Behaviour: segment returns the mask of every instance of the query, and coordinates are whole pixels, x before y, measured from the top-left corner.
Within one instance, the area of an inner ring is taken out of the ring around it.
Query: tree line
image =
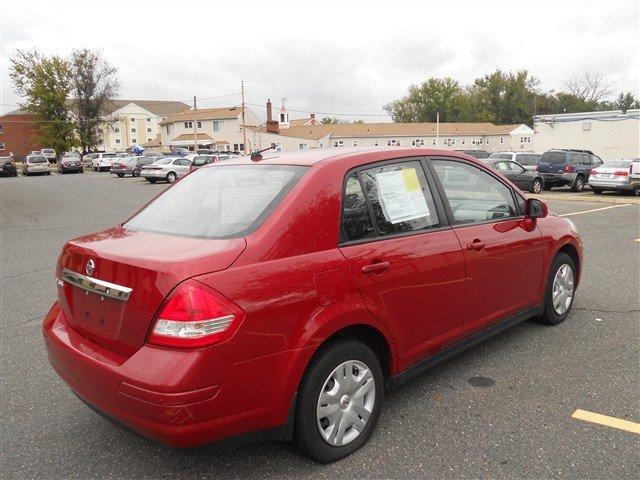
[[[38,117],[40,142],[58,152],[63,152],[79,146],[83,154],[93,150],[101,143],[101,128],[113,121],[104,117],[104,112],[108,111],[109,103],[119,92],[120,83],[116,77],[117,70],[108,63],[99,52],[84,48],[73,50],[69,58],[54,55],[49,57],[40,54],[37,50],[27,52],[18,50],[11,60],[10,74],[16,93],[27,99],[19,106],[26,111]]]
[[[569,78],[565,83],[565,91],[541,92],[538,87],[540,82],[525,69],[514,72],[497,71],[476,79],[470,85],[464,86],[450,77],[438,78],[431,77],[421,84],[410,86],[406,95],[383,106],[394,122],[435,122],[438,112],[441,122],[490,122],[496,124],[532,124],[532,118],[536,115],[612,110],[623,110],[640,108],[640,104],[631,92],[620,92],[614,100],[607,100],[612,91],[611,85],[600,72],[587,72],[582,76]]]

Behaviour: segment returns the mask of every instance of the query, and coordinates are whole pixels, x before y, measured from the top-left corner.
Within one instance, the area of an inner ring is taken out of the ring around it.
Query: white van
[[[530,152],[499,152],[497,153],[492,153],[489,158],[494,159],[494,158],[507,160],[516,162],[523,166],[526,170],[535,171],[541,157],[541,154]]]

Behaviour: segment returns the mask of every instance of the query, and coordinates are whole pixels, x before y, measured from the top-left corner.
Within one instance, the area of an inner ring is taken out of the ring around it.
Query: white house
[[[627,112],[617,111],[588,112],[580,113],[549,115],[542,115],[534,117],[534,139],[533,146],[536,151],[543,151],[553,148],[574,148],[590,150],[605,160],[640,157],[640,110],[627,110]]]

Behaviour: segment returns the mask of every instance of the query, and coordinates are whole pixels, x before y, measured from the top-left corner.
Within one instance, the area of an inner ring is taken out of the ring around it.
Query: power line
[[[385,114],[359,113],[355,112],[344,113],[314,110],[309,110],[293,109],[286,107],[287,111],[299,113],[305,113],[310,114],[312,113],[322,115],[347,116],[373,117],[389,117],[389,115]],[[247,102],[245,104],[266,109],[266,105]]]

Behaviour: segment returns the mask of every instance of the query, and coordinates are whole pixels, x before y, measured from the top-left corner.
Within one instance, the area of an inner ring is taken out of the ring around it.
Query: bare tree
[[[120,85],[115,75],[118,70],[101,57],[101,52],[85,49],[73,50],[71,61],[73,76],[73,83],[74,109],[78,117],[78,137],[84,154],[100,144],[101,138],[101,129],[106,128],[114,121],[107,116],[109,106],[111,101],[118,93]]]
[[[582,77],[574,76],[570,77],[565,84],[570,93],[579,99],[584,102],[599,102],[611,92],[612,83],[607,81],[603,74],[598,71],[593,72],[586,72]]]

